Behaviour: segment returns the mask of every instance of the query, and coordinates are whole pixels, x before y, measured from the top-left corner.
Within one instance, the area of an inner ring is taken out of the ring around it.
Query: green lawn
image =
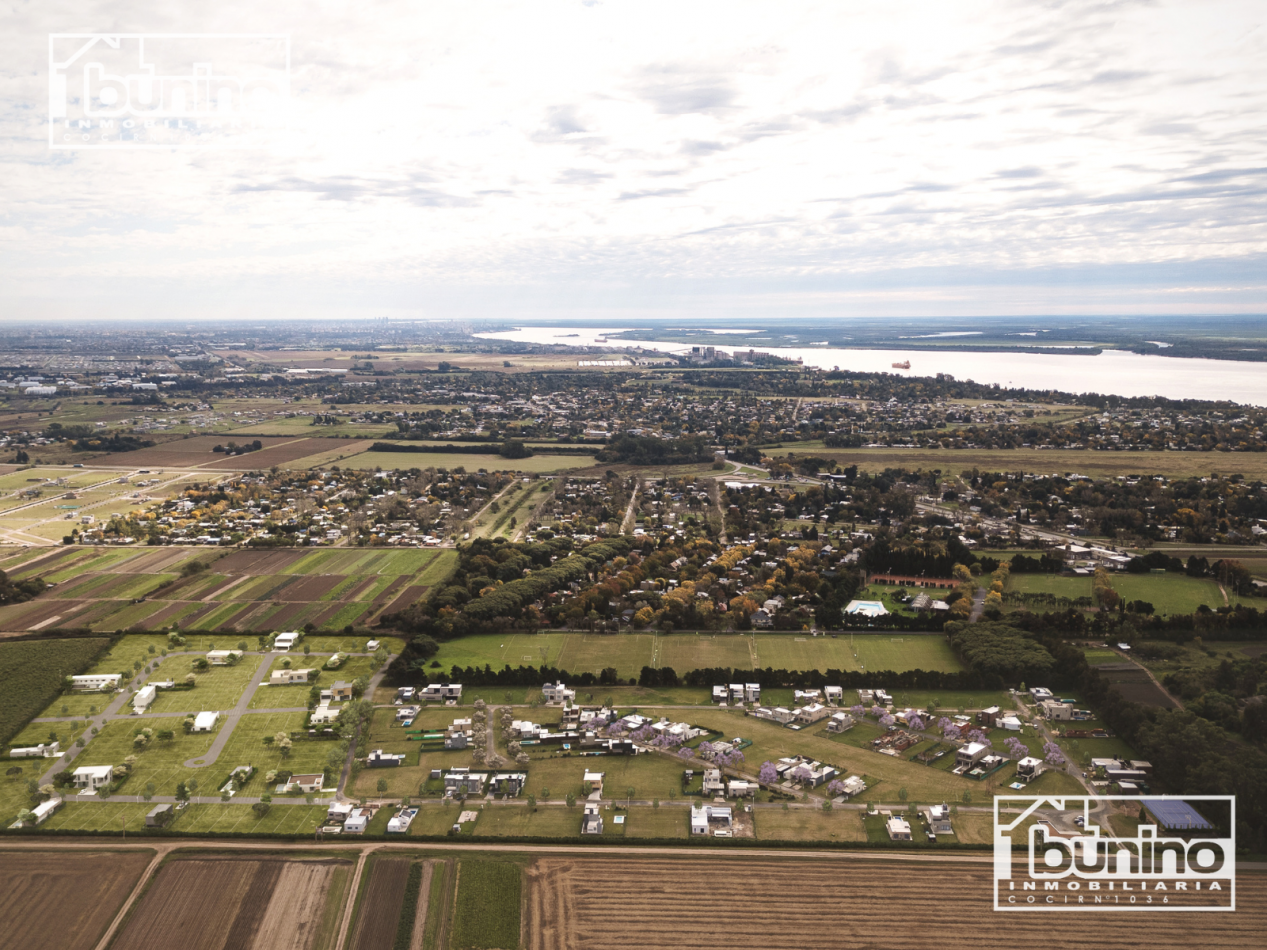
[[[1191,614],[1202,604],[1214,609],[1225,605],[1225,601],[1216,582],[1210,579],[1189,577],[1181,574],[1167,573],[1163,575],[1142,575],[1122,574],[1112,576],[1113,587],[1123,599],[1129,602],[1140,600],[1152,603],[1158,615]]]
[[[1025,593],[1046,593],[1058,597],[1072,599],[1091,596],[1091,579],[1087,577],[1068,577],[1051,574],[1018,574],[1014,573],[1009,576],[1006,589],[1010,592]]]
[[[331,745],[329,741],[313,740],[295,740],[289,755],[283,755],[275,745],[266,745],[262,740],[277,733],[301,730],[306,722],[307,712],[287,713],[251,713],[242,717],[215,765],[215,770],[226,773],[236,766],[251,764],[258,768],[259,774],[254,781],[262,783],[262,774],[274,769],[284,769],[297,773],[318,773],[324,768]]]
[[[257,817],[250,806],[227,804],[193,804],[180,811],[168,827],[178,831],[204,833],[311,833],[323,822],[327,811],[325,806],[289,805],[274,805],[263,818]],[[51,830],[59,829],[92,831],[125,829],[130,833],[143,831],[145,816],[153,806],[145,802],[129,803],[107,802],[68,802],[42,826]]]
[[[156,699],[148,711],[154,713],[193,713],[212,710],[221,711],[232,708],[254,680],[263,659],[260,655],[247,653],[239,663],[233,666],[212,666],[202,672],[192,671],[192,661],[196,658],[187,656],[171,657],[160,663],[158,671],[150,675],[153,680],[172,680],[181,685],[189,673],[194,672],[196,684],[193,690],[159,690]]]
[[[830,812],[825,812],[819,807],[808,808],[790,807],[785,811],[780,807],[762,807],[754,810],[754,821],[756,836],[759,840],[781,841],[829,840],[848,841],[861,841],[866,839],[860,811],[852,809],[834,809]]]
[[[132,774],[120,790],[120,794],[141,795],[148,783],[154,783],[157,794],[172,795],[178,782],[197,776],[204,792],[210,793],[209,785],[214,780],[205,774],[209,770],[184,767],[184,761],[205,755],[222,725],[223,721],[210,733],[185,734],[182,717],[168,719],[114,720],[101,729],[100,734],[89,739],[87,747],[74,762],[75,766],[121,765],[127,756],[136,755],[137,761]],[[133,740],[134,732],[144,727],[157,731],[172,730],[175,738],[166,742],[155,739],[143,751],[136,751]]]
[[[566,837],[579,835],[583,809],[580,804],[570,808],[558,805],[540,806],[531,810],[526,804],[522,806],[491,806],[483,809],[474,829],[475,836],[537,836]]]

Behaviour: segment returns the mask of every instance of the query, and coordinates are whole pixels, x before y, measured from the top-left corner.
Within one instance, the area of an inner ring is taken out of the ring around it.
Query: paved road
[[[250,702],[258,689],[265,681],[253,680],[233,708],[226,713],[224,722],[206,753],[185,761],[184,766],[190,768],[204,768],[213,765],[227,743],[242,716],[283,712],[307,712],[307,707],[250,708]],[[120,712],[135,690],[146,683],[152,673],[147,669],[136,678],[131,685],[118,693],[98,719],[91,716],[86,724],[89,732],[93,726],[102,729],[111,721],[122,718],[136,720],[180,717],[199,710],[177,712],[136,714]],[[82,750],[72,744],[39,779],[41,785],[52,784],[54,775],[68,768]],[[372,696],[395,655],[390,653],[380,670],[372,676],[365,695]],[[80,722],[80,717],[44,717],[33,722]],[[206,651],[175,651],[160,659],[189,655],[204,655]],[[334,656],[334,652],[314,652],[307,654],[292,654],[296,656]],[[265,659],[287,654],[283,650],[264,654]],[[87,746],[91,745],[92,737],[86,736]],[[265,673],[270,664],[261,663]],[[370,654],[352,654],[348,656],[366,656]]]

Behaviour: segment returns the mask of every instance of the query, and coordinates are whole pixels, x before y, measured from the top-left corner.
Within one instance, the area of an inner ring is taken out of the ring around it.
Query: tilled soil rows
[[[0,885],[0,950],[92,950],[151,859],[153,853],[63,853],[8,852],[3,855]]]
[[[271,894],[255,892],[251,889],[261,862],[252,860],[223,860],[182,859],[172,861],[162,867],[112,945],[113,950],[157,950],[162,947],[183,950],[225,950],[227,934],[231,932],[240,912],[255,913],[243,906],[262,900],[266,905]]]
[[[376,858],[366,892],[359,908],[355,935],[350,944],[351,950],[391,950],[398,927],[411,860],[407,858]]]
[[[273,890],[272,897],[255,936],[255,950],[311,950],[318,934],[335,865],[328,862],[291,862],[283,868]]]
[[[701,946],[733,946],[751,950],[785,950],[790,945],[839,950],[882,947],[891,950],[948,950],[1040,946],[1047,950],[1142,948],[1200,947],[1204,950],[1236,950],[1260,944],[1267,921],[1267,874],[1244,872],[1239,876],[1236,913],[1133,912],[1001,913],[993,912],[990,869],[986,864],[875,861],[853,856],[837,860],[742,858],[717,855],[705,858],[542,858],[528,871],[523,946],[529,950],[651,950]]]

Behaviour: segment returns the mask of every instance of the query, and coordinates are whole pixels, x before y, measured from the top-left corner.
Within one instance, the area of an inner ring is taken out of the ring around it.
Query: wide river
[[[1014,387],[1136,396],[1225,400],[1254,405],[1267,405],[1267,363],[1175,358],[1108,350],[1096,355],[1069,355],[985,352],[809,347],[770,347],[754,341],[753,348],[793,359],[801,358],[808,367],[921,376],[949,373],[957,379]],[[667,353],[688,352],[692,345],[657,341],[621,341],[610,338],[619,329],[526,327],[505,332],[476,334],[482,338],[578,346],[641,347]],[[911,370],[893,370],[892,363],[910,361]]]

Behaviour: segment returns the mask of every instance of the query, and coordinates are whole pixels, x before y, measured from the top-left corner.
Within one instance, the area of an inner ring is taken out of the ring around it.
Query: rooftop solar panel
[[[1212,830],[1214,826],[1191,806],[1187,801],[1177,800],[1170,801],[1154,800],[1146,803],[1147,811],[1154,816],[1162,827],[1171,830]]]

